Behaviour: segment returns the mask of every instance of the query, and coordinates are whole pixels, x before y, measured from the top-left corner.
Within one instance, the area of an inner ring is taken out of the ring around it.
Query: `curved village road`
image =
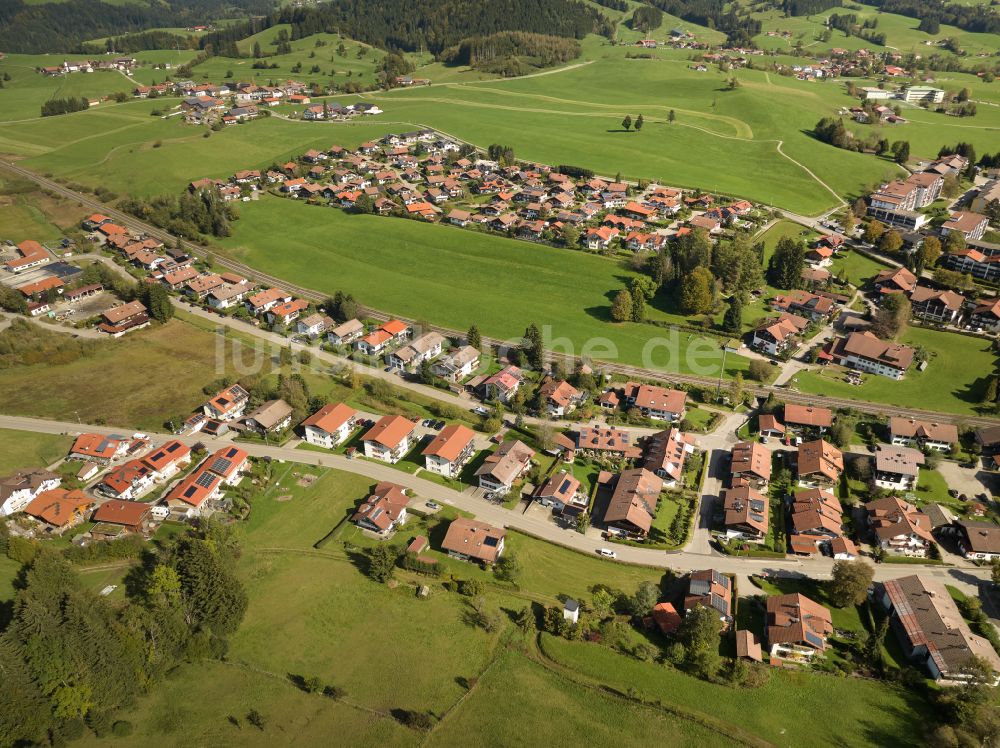
[[[809,405],[820,403],[831,408],[848,408],[885,417],[894,416],[978,426],[997,425],[998,419],[978,416],[969,416],[840,398],[794,392],[780,387],[755,385],[747,383],[743,390],[759,397],[766,397],[772,392],[783,401]],[[8,161],[0,160],[0,166],[80,204],[111,217],[124,226],[171,243],[178,242],[190,254],[203,256],[206,252],[204,247],[178,238],[166,231],[110,206],[93,197],[72,190],[57,182]],[[325,300],[329,294],[289,283],[283,279],[264,273],[237,261],[216,254],[212,256],[216,263],[259,283],[280,286],[307,300],[317,303]],[[599,365],[603,370],[628,376],[705,386],[716,386],[719,378],[661,371],[628,365],[601,361]],[[448,337],[459,339],[464,338],[464,332],[436,326],[431,328]],[[388,319],[393,315],[363,306],[362,313],[376,319]],[[483,342],[489,345],[506,345],[510,342],[483,336]],[[579,360],[573,357],[564,357],[572,364]]]
[[[374,481],[391,481],[409,488],[421,499],[452,505],[494,525],[518,530],[555,544],[590,555],[596,555],[596,549],[609,546],[595,530],[581,536],[574,528],[558,526],[539,511],[509,510],[483,499],[478,489],[469,489],[461,493],[381,463],[308,450],[241,442],[239,446],[253,456],[338,469],[367,477]],[[819,579],[829,578],[833,561],[827,558],[785,559],[739,558],[693,548],[691,543],[684,551],[671,552],[614,544],[618,562],[684,571],[711,567],[725,573],[746,575],[763,572],[785,576],[807,576]],[[990,578],[990,569],[975,566],[947,567],[925,564],[880,564],[875,566],[875,580],[884,580],[917,573],[957,586],[970,594],[978,594],[979,585]],[[0,428],[51,434],[79,434],[85,427],[78,423],[0,415]],[[158,441],[175,438],[189,446],[200,443],[210,450],[233,442],[225,438],[210,438],[200,434],[182,436],[153,432],[144,433]],[[129,434],[134,430],[102,426],[100,432]]]

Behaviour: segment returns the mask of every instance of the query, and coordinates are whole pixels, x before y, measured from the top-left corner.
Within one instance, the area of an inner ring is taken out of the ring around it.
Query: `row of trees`
[[[125,732],[113,722],[112,713],[130,705],[181,661],[193,661],[225,655],[228,637],[239,627],[247,606],[247,595],[234,570],[239,549],[231,532],[209,521],[201,531],[167,542],[132,573],[126,588],[130,594],[125,605],[113,605],[85,586],[67,560],[50,547],[29,547],[33,554],[13,603],[12,619],[0,637],[0,668],[5,686],[0,691],[0,745],[50,743],[54,745],[81,735],[88,726],[99,736]]]
[[[89,100],[85,97],[71,97],[67,98],[51,99],[42,104],[41,109],[41,117],[61,115],[74,112],[87,110],[89,107]]]

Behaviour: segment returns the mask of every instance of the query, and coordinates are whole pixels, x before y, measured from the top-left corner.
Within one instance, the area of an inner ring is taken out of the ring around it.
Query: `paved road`
[[[374,481],[390,481],[406,486],[420,497],[451,505],[474,514],[480,519],[495,525],[524,531],[546,541],[590,554],[608,544],[597,537],[579,534],[573,529],[562,529],[539,512],[520,513],[482,500],[471,492],[461,493],[383,464],[360,459],[351,460],[338,455],[251,443],[239,443],[250,455],[338,469],[367,477]],[[737,558],[689,549],[674,553],[628,546],[615,546],[618,562],[687,571],[711,567],[723,572],[744,574],[765,572],[786,575],[804,575],[820,579],[829,578],[832,561],[824,558],[804,559],[771,559]],[[989,578],[989,570],[975,567],[949,568],[916,564],[898,565],[882,564],[875,567],[875,580],[883,580],[916,573],[932,577],[957,586],[971,594],[978,594],[978,583]],[[0,415],[0,428],[55,434],[78,434],[82,428],[78,423]],[[213,439],[199,434],[177,437],[165,433],[145,432],[155,441],[177,438],[189,446],[200,442],[210,449],[231,442],[226,439]],[[103,426],[102,433],[131,433],[132,429]]]
[[[997,424],[996,418],[968,416],[865,402],[857,400],[796,393],[785,389],[747,383],[745,390],[755,395],[765,397],[772,392],[785,401],[803,404],[814,404],[818,401],[832,408],[842,407],[887,416],[898,416],[952,423],[958,421],[972,426]],[[0,160],[0,166],[57,193],[113,218],[122,225],[172,243],[179,241],[176,237],[159,228],[103,203],[92,196],[73,191],[61,184],[15,164]],[[263,284],[278,285],[307,300],[318,302],[325,300],[329,294],[292,284],[216,253],[214,259],[220,265]],[[606,371],[632,377],[667,380],[672,382],[714,386],[718,378],[670,372],[602,361],[599,366]],[[815,225],[822,217],[812,218],[786,213],[790,220],[823,230]],[[205,248],[181,239],[180,245],[194,255],[205,255]],[[391,316],[376,309],[362,308],[362,314],[378,319],[387,319]],[[432,328],[448,337],[459,339],[464,336],[463,332],[435,326]],[[498,339],[483,337],[484,344],[495,346],[505,342]]]

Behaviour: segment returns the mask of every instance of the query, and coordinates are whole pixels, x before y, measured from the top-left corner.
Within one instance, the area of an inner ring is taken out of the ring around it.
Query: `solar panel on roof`
[[[566,493],[571,485],[571,481],[567,477],[562,483],[559,489],[559,493]]]
[[[821,638],[815,634],[810,632],[805,632],[806,641],[812,644],[817,647],[822,647],[823,643]]]
[[[196,486],[192,485],[186,489],[184,493],[184,497],[189,498],[193,496],[196,491]]]
[[[231,465],[230,461],[221,457],[217,457],[213,461],[208,470],[217,473],[222,474],[226,473]]]
[[[208,488],[212,487],[217,479],[215,476],[208,472],[204,472],[197,476],[194,482],[197,486],[204,488]]]
[[[485,537],[484,544],[491,547],[497,547],[498,543],[497,539],[493,537]]]
[[[167,452],[171,453],[177,450],[181,445],[175,441],[163,449]]]
[[[764,512],[764,502],[756,500],[751,500],[750,505],[751,509],[758,512]]]

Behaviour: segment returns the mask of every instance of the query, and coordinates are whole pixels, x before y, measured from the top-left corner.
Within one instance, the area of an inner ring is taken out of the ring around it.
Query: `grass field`
[[[971,55],[995,52],[997,41],[995,35],[967,32],[952,26],[942,25],[938,34],[930,35],[917,30],[920,19],[882,12],[872,5],[852,4],[852,8],[837,7],[808,16],[786,17],[774,10],[752,14],[763,23],[763,33],[753,39],[761,49],[791,51],[798,42],[807,51],[817,54],[832,48],[857,49],[865,48],[877,52],[889,49],[926,56],[932,54],[955,56],[948,50],[939,46],[927,46],[926,41],[937,42],[950,38],[956,40],[963,50]],[[832,14],[855,14],[860,22],[871,19],[877,19],[877,32],[886,33],[886,46],[878,45],[856,36],[846,36],[843,32],[834,29],[828,42],[819,42],[818,35],[825,27],[825,21]],[[791,34],[789,38],[768,36],[766,31],[787,31]]]
[[[475,322],[485,334],[508,339],[522,335],[528,324],[551,325],[551,339],[568,338],[578,356],[587,342],[593,340],[592,357],[640,364],[644,346],[655,333],[669,333],[636,323],[612,324],[609,316],[611,295],[626,284],[632,273],[610,260],[588,254],[485,235],[446,226],[430,226],[412,221],[349,214],[279,198],[267,197],[244,207],[233,236],[222,242],[236,257],[269,273],[329,293],[339,290],[350,291],[364,304],[463,330]],[[717,373],[722,357],[715,338],[691,338],[686,332],[677,338],[678,351],[701,350],[706,369]],[[649,363],[666,370],[690,372],[698,362],[659,347]],[[747,360],[730,354],[726,361],[728,372],[746,368]],[[596,341],[617,347],[617,356],[601,354]],[[280,249],[271,241],[274,236],[283,236]]]
[[[5,476],[19,469],[27,468],[46,467],[65,455],[71,443],[70,437],[52,434],[46,434],[0,429],[0,476]]]
[[[803,392],[877,402],[906,407],[921,408],[963,414],[974,414],[982,398],[988,373],[993,371],[996,358],[988,340],[946,332],[911,327],[901,340],[904,344],[923,347],[930,355],[927,369],[921,373],[912,368],[900,382],[876,375],[865,374],[862,386],[848,385],[835,368],[798,374],[795,385]]]
[[[698,712],[707,712],[717,719],[730,722],[777,745],[800,746],[818,746],[921,745],[918,735],[907,727],[914,710],[923,706],[912,694],[869,681],[803,673],[773,671],[767,684],[757,689],[736,689],[695,680],[671,668],[621,657],[600,646],[571,642],[543,635],[544,652],[560,664],[624,690],[631,687],[646,699],[659,700]],[[836,708],[836,727],[830,725],[830,708]]]
[[[77,204],[44,192],[32,182],[0,172],[0,238],[18,243],[30,239],[43,242],[53,242],[59,240],[67,229],[75,228],[86,214],[85,210]]]
[[[253,81],[259,84],[292,79],[307,83],[316,82],[341,86],[350,82],[372,85],[376,83],[376,67],[386,53],[362,43],[333,34],[318,34],[291,42],[292,53],[277,55],[274,44],[280,30],[291,31],[290,25],[278,25],[238,42],[238,46],[246,58],[213,57],[194,67],[193,72],[197,78],[220,82],[224,80],[241,81]],[[263,55],[262,61],[277,68],[253,69],[254,59],[250,56],[255,42],[259,44]],[[296,64],[302,65],[298,73],[291,70]],[[345,49],[343,56],[337,51],[342,43]],[[322,69],[317,72],[311,71],[315,65]],[[363,57],[358,57],[358,51],[364,49]]]
[[[60,366],[38,364],[0,370],[0,388],[4,393],[4,413],[72,421],[77,418],[86,423],[99,423],[161,430],[166,419],[190,413],[205,398],[201,387],[223,375],[216,371],[216,338],[177,319],[166,324],[134,333],[116,341],[102,342],[94,354]]]
[[[125,76],[116,71],[100,71],[88,74],[78,73],[63,76],[49,77],[36,72],[37,67],[61,65],[65,59],[74,59],[80,55],[28,55],[12,54],[0,59],[0,74],[9,73],[11,78],[0,92],[0,122],[40,117],[40,106],[49,99],[75,97],[99,98],[121,91],[131,92],[134,86]]]

